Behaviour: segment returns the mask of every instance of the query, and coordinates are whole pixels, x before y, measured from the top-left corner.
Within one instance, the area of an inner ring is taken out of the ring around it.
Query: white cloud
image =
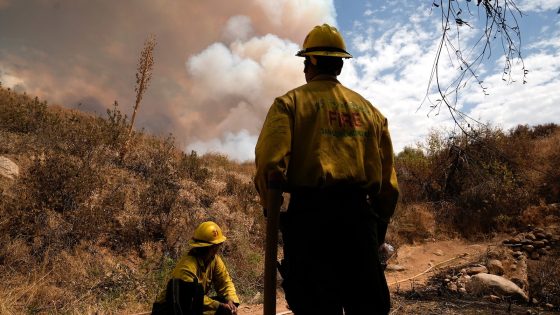
[[[540,52],[529,55],[525,59],[525,64],[527,68],[531,69],[527,76],[527,83],[522,85],[521,80],[511,84],[506,84],[502,81],[500,73],[485,77],[485,84],[489,86],[490,95],[486,96],[478,94],[473,94],[469,101],[477,105],[471,111],[472,116],[488,119],[504,128],[511,128],[519,124],[540,124],[552,122],[557,122],[560,115],[560,109],[558,105],[560,98],[558,91],[560,91],[560,65],[557,61],[560,57],[560,53],[556,51],[551,53]]]
[[[519,9],[524,12],[534,11],[535,12],[541,12],[549,10],[558,10],[560,6],[560,0],[520,0],[516,3]]]
[[[254,150],[257,140],[257,136],[248,132],[247,130],[242,130],[237,133],[226,132],[222,138],[215,138],[209,141],[195,141],[187,146],[187,152],[193,150],[201,154],[210,153],[221,153],[225,154],[229,157],[240,162],[251,160],[254,158]]]

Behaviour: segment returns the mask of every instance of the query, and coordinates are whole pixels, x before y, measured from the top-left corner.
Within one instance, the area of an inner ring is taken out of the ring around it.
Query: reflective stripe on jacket
[[[181,258],[171,273],[171,278],[180,279],[186,282],[194,282],[195,277],[202,287],[204,292],[203,308],[204,314],[214,314],[220,305],[219,301],[214,300],[207,295],[212,285],[218,296],[235,303],[239,303],[239,299],[236,292],[233,282],[222,259],[217,255],[205,267],[201,258],[190,255],[190,253],[186,253]],[[157,302],[161,302],[165,301],[166,292],[165,290],[158,295]]]
[[[357,93],[345,87],[334,76],[320,75],[308,83],[295,89],[276,99],[269,110],[255,148],[255,161],[257,169],[255,183],[264,207],[270,178],[282,173],[288,191],[303,188],[324,188],[332,186],[349,184],[363,188],[370,196],[380,217],[387,221],[393,213],[396,206],[398,191],[393,152],[387,119],[369,102]]]

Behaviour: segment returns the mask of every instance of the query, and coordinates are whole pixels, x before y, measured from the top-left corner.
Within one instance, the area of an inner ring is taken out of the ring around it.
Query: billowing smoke
[[[87,1],[83,0],[32,0],[20,1],[0,0],[0,80],[4,86],[17,87],[54,103],[96,112],[100,115],[117,100],[122,111],[130,113],[134,97],[134,76],[138,56],[145,38],[152,33],[156,36],[155,63],[152,83],[142,102],[136,126],[157,134],[173,133],[182,148],[199,150],[201,154],[210,151],[225,153],[239,160],[252,159],[254,144],[268,108],[276,97],[304,82],[301,59],[294,56],[308,31],[315,25],[325,23],[335,24],[336,17],[333,0],[251,0],[219,0],[171,2],[166,0]]]
[[[253,147],[267,110],[276,96],[304,83],[301,61],[294,57],[294,52],[298,50],[298,45],[273,35],[269,34],[261,37],[253,37],[245,41],[237,40],[227,46],[222,43],[214,43],[199,54],[193,56],[186,62],[187,70],[192,80],[190,95],[193,106],[187,109],[198,112],[199,121],[193,123],[199,150],[205,146],[199,145],[204,142],[223,144],[218,147],[210,147],[210,149],[223,152],[234,153],[242,159],[251,158],[253,148],[241,158],[240,148]],[[234,148],[234,152],[225,149],[231,147],[227,141],[244,142],[242,146]],[[217,143],[214,138],[223,138]]]

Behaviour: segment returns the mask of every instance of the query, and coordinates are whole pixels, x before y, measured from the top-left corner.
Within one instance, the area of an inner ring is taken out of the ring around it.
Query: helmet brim
[[[217,245],[223,243],[227,238],[224,236],[221,237],[211,242],[207,242],[198,240],[191,239],[189,243],[189,244],[192,248],[207,247]]]
[[[302,50],[295,54],[299,57],[312,56],[318,56],[333,57],[348,58],[352,58],[354,57],[350,54],[345,52],[331,51],[317,51],[307,52],[304,50]]]

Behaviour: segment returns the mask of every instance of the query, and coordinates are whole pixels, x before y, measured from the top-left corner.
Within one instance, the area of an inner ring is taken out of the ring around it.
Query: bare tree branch
[[[441,13],[441,37],[434,60],[425,96],[420,106],[429,103],[430,113],[439,114],[442,108],[447,109],[455,123],[465,135],[470,135],[473,130],[472,125],[481,123],[458,109],[460,92],[473,80],[485,95],[490,95],[479,74],[480,68],[492,55],[492,45],[497,42],[502,47],[500,52],[504,57],[502,80],[508,83],[516,82],[512,77],[513,63],[519,63],[523,72],[523,83],[526,83],[526,76],[528,71],[525,67],[521,52],[521,35],[517,19],[523,15],[513,0],[435,0],[431,7]],[[441,74],[451,70],[442,68],[442,58],[446,52],[449,62],[458,73],[449,84],[442,81]],[[464,47],[465,42],[460,32],[466,28],[478,33],[472,46]],[[438,98],[433,100],[434,89]]]

